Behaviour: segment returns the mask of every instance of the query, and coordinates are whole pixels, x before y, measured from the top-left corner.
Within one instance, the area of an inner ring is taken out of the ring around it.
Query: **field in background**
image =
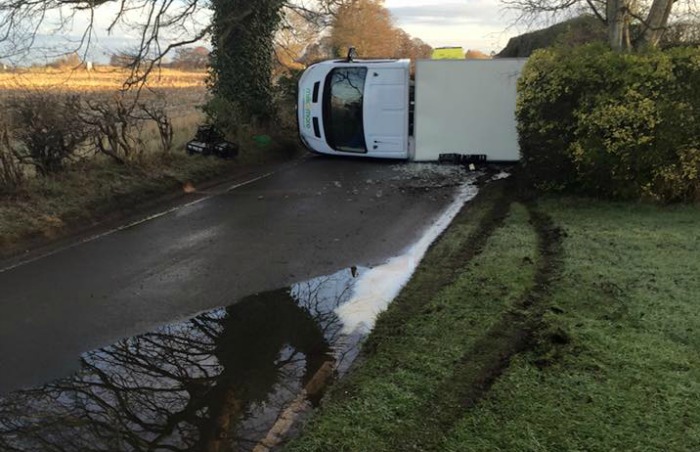
[[[105,66],[89,71],[82,69],[72,69],[34,68],[4,72],[0,71],[0,90],[20,90],[30,88],[41,88],[82,91],[99,90],[119,90],[129,75],[129,70]],[[159,89],[172,89],[199,88],[204,89],[205,85],[206,71],[194,71],[190,72],[170,69],[160,69],[153,72],[148,81],[147,87]]]
[[[76,69],[32,68],[7,72],[0,72],[0,106],[5,98],[39,90],[83,95],[87,98],[116,95],[122,87],[129,74],[129,70],[106,66],[100,66],[91,71]],[[198,107],[203,104],[206,98],[206,90],[205,81],[207,73],[203,71],[185,71],[170,69],[161,69],[153,72],[139,95],[144,102],[160,97],[165,100],[165,111],[172,120],[174,129],[173,150],[180,150],[193,135],[196,127],[205,119]],[[157,130],[153,125],[147,124],[141,132],[146,152],[158,149],[159,141]]]
[[[36,68],[6,72],[0,72],[0,102],[7,97],[38,90],[79,94],[91,97],[98,96],[111,96],[118,93],[129,75],[129,70],[105,66],[89,71],[82,69],[72,69],[61,70],[49,68]],[[173,119],[176,132],[186,129],[189,136],[203,118],[197,107],[204,103],[206,96],[205,80],[208,73],[201,71],[190,72],[170,69],[161,69],[153,72],[140,95],[145,101],[161,95],[167,102],[166,111]]]

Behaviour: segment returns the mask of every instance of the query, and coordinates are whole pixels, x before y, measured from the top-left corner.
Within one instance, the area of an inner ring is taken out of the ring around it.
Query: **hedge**
[[[536,51],[529,60],[520,79],[517,112],[519,138],[525,171],[537,187],[544,190],[574,191],[601,197],[632,199],[649,198],[665,202],[700,200],[700,49],[686,48],[629,54],[612,52],[603,45],[594,44],[575,48],[555,48]]]

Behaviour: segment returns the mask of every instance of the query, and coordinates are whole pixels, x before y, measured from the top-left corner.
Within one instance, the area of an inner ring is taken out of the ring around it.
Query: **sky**
[[[447,46],[462,46],[464,50],[473,49],[488,53],[492,51],[498,52],[505,46],[509,38],[523,31],[511,27],[513,20],[513,12],[504,10],[499,0],[385,0],[385,5],[391,12],[396,24],[414,37],[418,37],[434,47]],[[134,43],[133,37],[129,40],[127,29],[115,30],[110,36],[105,31],[118,10],[117,2],[101,7],[95,18],[95,29],[96,39],[92,41],[87,58],[97,62],[108,61],[109,55]],[[63,37],[52,34],[51,17],[46,22],[36,43],[41,47],[56,47],[56,52],[37,53],[48,59],[55,58],[56,54],[66,50],[67,46],[74,47],[77,37],[73,37],[73,45]],[[73,26],[62,30],[61,35],[72,34],[70,30],[83,30],[87,21],[87,16],[78,16],[74,18]],[[203,12],[201,20],[206,21],[208,12]],[[22,65],[23,61],[11,61]]]
[[[498,52],[506,45],[509,38],[523,32],[512,27],[514,20],[514,12],[504,10],[499,0],[386,0],[385,5],[391,12],[398,26],[414,37],[418,37],[434,47],[447,46],[462,46],[464,50],[473,49],[488,53],[492,51]]]
[[[504,11],[500,0],[385,0],[385,5],[391,12],[395,19],[397,25],[413,36],[422,39],[434,47],[445,46],[461,46],[465,49],[477,49],[487,53],[493,50],[497,52],[505,46],[509,38],[518,34],[518,31],[509,27],[513,22],[513,12]],[[116,5],[101,9],[102,13],[97,17],[99,30],[101,24],[106,26],[116,10]]]

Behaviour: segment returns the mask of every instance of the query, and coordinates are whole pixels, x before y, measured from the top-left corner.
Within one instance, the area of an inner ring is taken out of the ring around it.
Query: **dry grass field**
[[[78,69],[30,68],[4,72],[0,71],[0,90],[20,90],[30,88],[38,88],[89,91],[93,90],[104,91],[119,90],[129,75],[128,70],[106,66],[101,66],[89,71]],[[153,71],[147,86],[153,88],[167,89],[204,88],[204,81],[207,73],[203,71],[194,71],[190,72],[165,68]]]
[[[122,88],[130,73],[124,69],[105,66],[100,66],[89,72],[83,69],[28,68],[9,72],[0,72],[0,104],[3,98],[37,90],[80,94],[88,97],[116,95]],[[176,123],[198,123],[202,118],[197,107],[204,102],[206,94],[205,80],[207,73],[202,71],[194,71],[190,72],[170,69],[161,69],[153,72],[140,94],[144,100],[158,96],[167,100],[167,111]],[[178,124],[180,131],[184,124]]]
[[[30,68],[0,73],[0,105],[9,97],[39,91],[47,91],[61,93],[80,94],[84,99],[107,98],[117,95],[124,86],[124,82],[129,76],[128,70],[106,66],[100,66],[91,71],[77,69]],[[206,96],[205,78],[207,74],[203,71],[185,71],[170,69],[161,69],[153,72],[139,94],[141,101],[146,102],[157,99],[165,104],[165,110],[172,121],[175,134],[173,141],[173,149],[180,149],[193,134],[198,124],[202,122],[203,116],[198,107],[204,103]],[[157,131],[152,125],[147,124],[140,132],[145,151],[158,148],[159,142]]]

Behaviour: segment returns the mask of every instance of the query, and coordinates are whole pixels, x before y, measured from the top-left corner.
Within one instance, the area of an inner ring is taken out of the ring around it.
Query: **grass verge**
[[[443,450],[622,450],[691,451],[700,449],[700,258],[699,208],[691,206],[666,208],[644,205],[600,202],[573,198],[547,198],[539,204],[566,230],[564,267],[559,278],[550,288],[549,307],[542,320],[550,330],[560,332],[560,339],[546,347],[536,347],[517,357],[480,405],[468,411],[439,448]]]
[[[700,276],[700,209],[692,206],[662,207],[554,197],[524,203],[508,195],[515,190],[503,184],[488,187],[464,210],[431,249],[408,286],[381,317],[363,350],[362,358],[354,372],[334,388],[301,437],[287,446],[291,451],[489,450],[700,450],[700,317],[698,303]]]

